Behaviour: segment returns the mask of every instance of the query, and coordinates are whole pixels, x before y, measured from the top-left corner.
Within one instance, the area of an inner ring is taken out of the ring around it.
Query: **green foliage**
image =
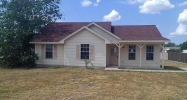
[[[39,58],[38,57],[36,54],[31,54],[27,55],[27,54],[21,57],[21,61],[25,68],[26,67],[31,68],[35,66],[35,60]]]
[[[170,42],[168,42],[170,43],[163,45],[166,47],[176,47],[179,46],[174,43]]]
[[[185,42],[184,42],[178,45],[181,47],[181,51],[186,50],[187,50],[187,41]]]
[[[60,0],[0,0],[0,57],[2,57],[0,61],[0,64],[4,66],[15,68],[16,67],[20,67],[24,66],[27,67],[31,67],[35,65],[35,59],[37,58],[35,54],[32,51],[33,47],[29,42],[33,37],[35,34],[39,34],[40,31],[42,27],[51,22],[53,22],[60,18],[61,18],[62,15],[59,8]]]

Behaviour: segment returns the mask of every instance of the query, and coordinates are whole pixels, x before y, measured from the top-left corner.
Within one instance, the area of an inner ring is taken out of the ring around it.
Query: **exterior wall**
[[[120,59],[121,67],[129,67],[140,68],[140,48],[135,44],[132,45],[136,45],[136,56],[135,60],[128,60],[128,54],[129,44],[125,44],[121,49],[121,57]],[[160,51],[161,49],[159,45],[157,44],[153,44],[154,46],[154,60],[146,60],[146,46],[148,45],[145,45],[142,49],[142,68],[158,69],[160,69]]]
[[[45,57],[42,57],[42,53],[44,52],[45,52],[45,47],[43,52],[42,51],[42,45],[40,44],[35,44],[35,53],[38,54],[39,58],[37,61],[37,64],[52,65],[64,65],[64,51],[63,44],[58,44],[57,47],[57,59],[45,59]]]
[[[91,61],[95,67],[106,67],[106,45],[104,40],[92,33],[85,29],[83,30],[69,38],[70,39],[65,40],[65,45],[64,43],[65,47],[64,46],[65,50],[65,66],[85,66],[85,64],[84,60],[78,59],[76,59],[76,46],[82,44],[87,44],[94,45],[95,47],[95,59]],[[91,66],[91,64],[87,65],[90,66]]]
[[[94,25],[91,25],[89,28],[101,35],[109,40],[113,43],[119,43],[118,40],[119,39],[117,39],[113,36],[106,32]]]

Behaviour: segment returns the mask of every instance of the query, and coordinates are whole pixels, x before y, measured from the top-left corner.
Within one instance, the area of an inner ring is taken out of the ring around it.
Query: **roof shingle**
[[[130,25],[128,26],[112,26],[112,30],[114,34],[121,38],[123,40],[169,40],[163,37],[162,36],[159,31],[155,25]]]
[[[40,34],[36,35],[36,37],[35,37],[30,41],[33,42],[57,42],[61,40],[70,34],[82,27],[87,25],[91,23],[92,22],[54,22],[56,23],[51,23],[47,25],[42,29]],[[111,22],[94,22],[99,25],[105,29],[109,31],[111,31]]]
[[[120,26],[111,26],[111,22],[94,22],[99,25],[110,32],[111,32],[122,39],[123,40],[169,40],[163,37],[162,36],[159,31],[155,25],[138,25]],[[87,25],[91,23],[92,22],[55,22],[47,25],[42,29],[40,34],[36,35],[31,41],[32,42],[58,42],[63,39],[67,36],[74,32],[80,28]]]

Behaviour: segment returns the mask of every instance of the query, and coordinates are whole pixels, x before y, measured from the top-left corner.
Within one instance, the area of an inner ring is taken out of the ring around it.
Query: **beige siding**
[[[146,60],[146,46],[148,45],[145,45],[142,49],[142,58],[141,56],[142,60],[142,68],[143,68],[159,69],[160,67],[160,49],[161,49],[159,45],[158,44],[154,44],[154,60],[149,60],[151,61]],[[128,60],[128,50],[129,44],[125,44],[121,49],[121,60],[120,62],[122,67],[139,67],[140,65],[140,49],[136,44],[136,59],[134,60]]]
[[[94,25],[91,25],[89,28],[101,35],[112,42],[113,43],[118,43],[118,39],[117,39],[113,36],[106,32]]]
[[[64,65],[63,61],[64,63],[64,54],[63,45],[61,44],[56,45],[57,47],[57,54],[55,55],[57,55],[56,59],[46,59],[41,57],[42,55],[42,51],[41,48],[42,50],[42,45],[40,44],[35,44],[35,53],[38,54],[39,58],[39,60],[37,60],[37,64],[41,64],[52,65]],[[45,48],[44,51],[43,52],[45,52]],[[53,54],[54,56],[54,53]]]
[[[87,44],[94,45],[95,47],[95,59],[90,61],[92,62],[94,66],[99,67],[106,67],[106,45],[104,40],[92,33],[85,29],[83,30],[66,40],[65,41],[65,65],[68,66],[85,66],[85,64],[84,60],[76,59],[76,46],[82,44]],[[89,66],[91,66],[90,63]]]

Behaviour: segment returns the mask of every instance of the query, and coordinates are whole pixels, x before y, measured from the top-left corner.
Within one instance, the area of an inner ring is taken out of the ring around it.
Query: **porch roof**
[[[160,40],[169,41],[169,39],[162,37],[161,33],[159,31],[156,26],[157,25],[121,25],[123,26],[119,25],[121,26],[112,26],[112,32],[123,40],[128,41],[139,41],[137,42],[141,41],[150,40],[156,41],[154,40]]]

